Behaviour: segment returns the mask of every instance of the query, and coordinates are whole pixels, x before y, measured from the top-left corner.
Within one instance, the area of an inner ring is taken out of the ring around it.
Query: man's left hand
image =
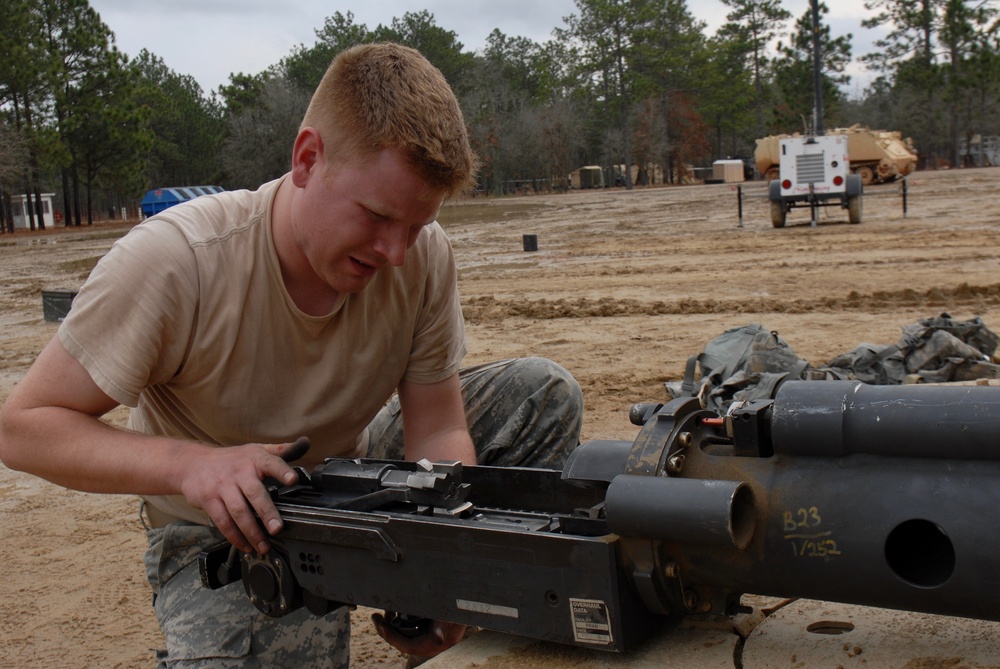
[[[432,621],[428,633],[413,637],[405,635],[390,625],[385,616],[376,612],[372,617],[377,633],[386,641],[400,651],[406,654],[424,657],[433,657],[453,646],[463,639],[466,629],[465,625],[441,621]]]

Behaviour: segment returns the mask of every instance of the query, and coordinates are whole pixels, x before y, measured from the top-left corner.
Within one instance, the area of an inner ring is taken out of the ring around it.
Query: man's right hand
[[[297,480],[297,474],[288,463],[302,457],[309,448],[308,438],[299,438],[295,442],[275,445],[257,444],[220,448],[206,447],[197,458],[189,458],[183,471],[180,486],[181,492],[191,505],[206,512],[219,531],[238,549],[244,552],[266,553],[271,548],[266,536],[277,534],[283,527],[282,521],[263,482],[265,478],[272,478],[284,485],[293,485]]]

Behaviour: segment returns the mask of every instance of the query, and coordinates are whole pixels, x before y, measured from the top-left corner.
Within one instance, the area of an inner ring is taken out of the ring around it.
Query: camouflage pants
[[[166,649],[157,651],[158,669],[293,667],[300,669],[349,666],[350,623],[346,608],[319,618],[303,608],[281,618],[271,618],[255,609],[238,582],[214,591],[201,586],[197,558],[200,552],[224,540],[215,528],[177,522],[163,528],[147,528],[149,547],[145,556],[146,574],[155,597],[154,608],[166,642]],[[582,394],[578,384],[566,370],[552,362],[537,357],[496,362],[461,370],[460,377],[469,426],[480,464],[560,468],[571,450],[578,444],[583,412]],[[398,400],[394,397],[371,423],[369,457],[396,459],[402,458],[402,428]]]
[[[460,380],[467,421],[479,464],[497,466],[511,466],[561,469],[568,455],[579,443],[583,412],[582,392],[576,380],[561,366],[543,358],[520,358],[484,364],[460,370]],[[370,424],[368,457],[384,459],[403,459],[402,423],[398,398],[394,396]]]
[[[154,594],[154,611],[165,637],[166,649],[156,651],[157,669],[251,669],[279,667],[347,669],[349,665],[350,624],[347,609],[343,608],[319,618],[303,608],[281,618],[268,617],[253,606],[239,581],[215,591],[202,587],[197,559],[200,552],[223,541],[222,535],[214,528],[188,523],[174,523],[162,528],[147,528],[148,549],[144,559],[148,580]]]

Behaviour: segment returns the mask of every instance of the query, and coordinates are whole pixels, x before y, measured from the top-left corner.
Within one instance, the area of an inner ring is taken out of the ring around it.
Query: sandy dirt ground
[[[738,225],[736,188],[725,184],[465,200],[447,206],[440,217],[456,248],[469,341],[468,363],[529,354],[550,357],[576,374],[586,394],[583,438],[631,439],[637,429],[629,424],[626,411],[633,402],[665,399],[663,382],[682,377],[685,360],[726,329],[756,322],[781,333],[797,354],[818,365],[862,342],[896,343],[903,325],[945,312],[962,319],[979,314],[993,330],[1000,330],[1000,169],[920,172],[909,179],[908,215],[904,218],[899,184],[868,188],[862,225],[848,225],[845,210],[822,209],[817,226],[810,225],[808,210],[793,211],[786,229],[772,229],[762,184],[744,184],[744,225]],[[134,498],[73,493],[0,465],[0,667],[151,667],[152,649],[161,645],[141,565],[144,538]],[[58,326],[42,319],[41,290],[75,289],[125,227],[104,224],[92,228],[0,235],[0,400],[4,399]],[[375,636],[363,608],[355,614],[352,667],[403,667],[404,659]],[[524,234],[537,235],[538,251],[524,252]],[[108,418],[119,424],[125,416],[121,408]]]

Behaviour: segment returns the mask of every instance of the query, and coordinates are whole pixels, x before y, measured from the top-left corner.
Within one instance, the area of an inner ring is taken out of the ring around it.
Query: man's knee
[[[524,386],[543,391],[548,399],[549,408],[557,406],[566,413],[581,417],[583,412],[583,397],[582,390],[578,382],[569,371],[557,363],[548,359],[539,357],[530,357],[517,360],[516,374],[520,377]]]
[[[483,464],[559,468],[579,442],[583,411],[583,397],[579,384],[565,368],[550,360],[537,357],[528,357],[504,362],[501,368],[494,368],[492,382],[488,384],[492,389],[480,397],[491,406],[481,407],[477,413],[481,419],[470,426]]]
[[[564,406],[582,420],[584,401],[582,389],[579,383],[571,373],[560,365],[551,361],[546,360],[555,393],[560,397]]]

